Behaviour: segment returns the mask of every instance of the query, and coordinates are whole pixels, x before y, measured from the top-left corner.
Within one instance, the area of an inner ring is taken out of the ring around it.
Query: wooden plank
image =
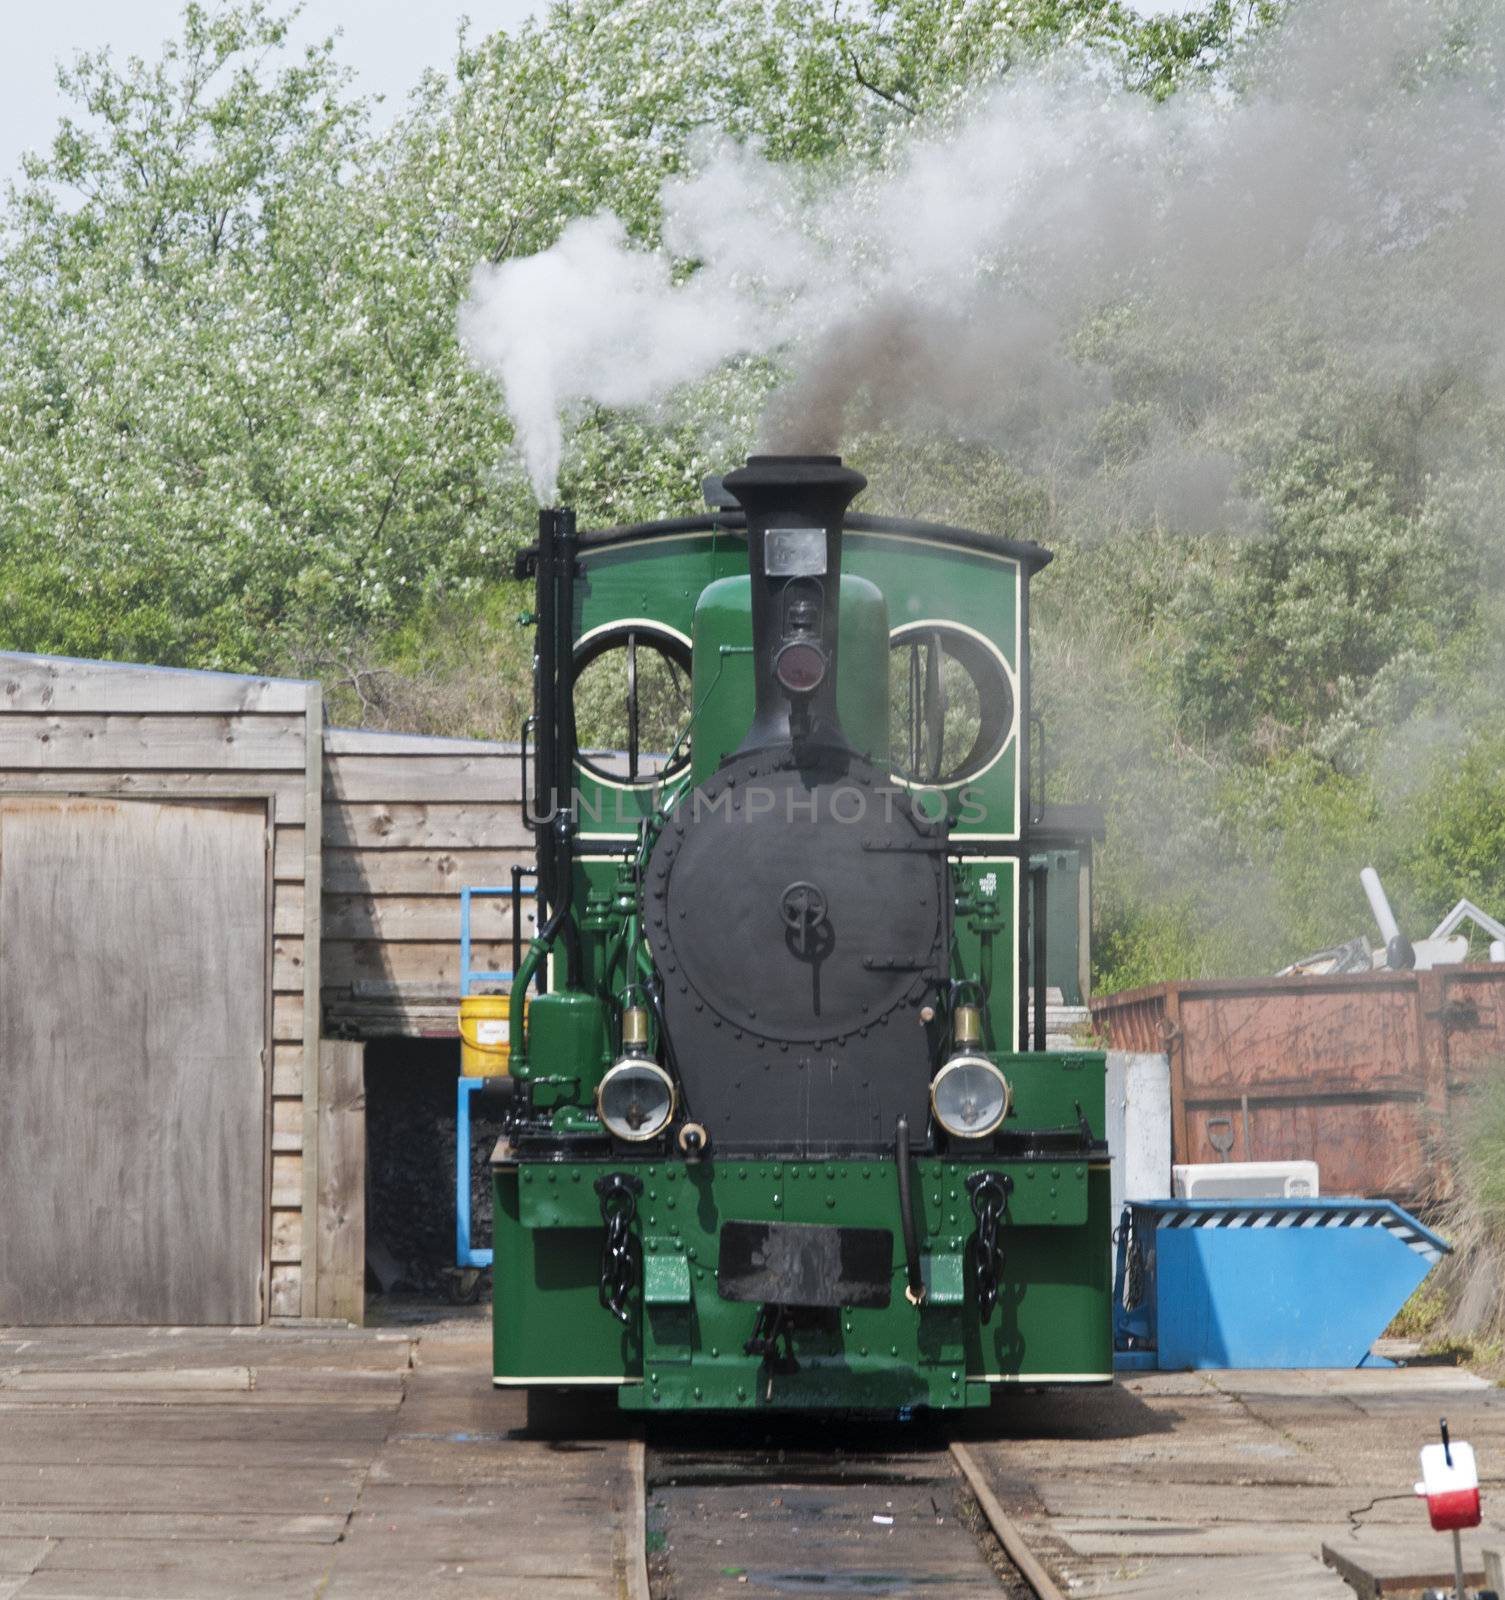
[[[301,1093],[295,1097],[273,1099],[272,1107],[272,1148],[274,1152],[294,1152],[303,1150],[303,1102]]]
[[[305,786],[301,775],[224,771],[72,769],[10,771],[0,759],[0,794],[140,798],[196,802],[209,800],[266,797],[274,798],[278,823],[303,823],[306,809]]]
[[[319,1163],[320,1193],[317,1215],[318,1315],[360,1323],[364,1320],[366,1144],[364,1076],[364,1045],[354,1041],[322,1040],[320,1046]]]
[[[252,1545],[222,1545],[197,1539],[167,1540],[156,1543],[119,1536],[119,1521],[88,1539],[64,1541],[26,1583],[33,1600],[158,1600],[200,1600],[211,1595],[218,1600],[259,1600],[268,1595],[313,1595],[324,1593],[334,1552],[316,1543],[263,1541]]]
[[[293,1153],[274,1153],[272,1159],[271,1205],[276,1208],[296,1208],[301,1206],[303,1194],[303,1161],[301,1155]]]
[[[301,1265],[282,1263],[273,1265],[271,1271],[269,1315],[280,1317],[297,1317],[304,1314],[303,1307],[303,1274]]]
[[[202,1542],[217,1541],[235,1545],[272,1540],[302,1540],[314,1543],[335,1544],[347,1527],[347,1516],[308,1512],[135,1512],[120,1518],[109,1512],[63,1511],[50,1507],[45,1510],[0,1511],[0,1537],[45,1537],[51,1539],[96,1539],[101,1531],[101,1520],[107,1518],[109,1527],[125,1537],[167,1544],[189,1539]],[[168,1466],[175,1464],[172,1455],[154,1450],[143,1450],[144,1464]],[[276,1455],[262,1446],[256,1458],[259,1464],[276,1464]],[[193,1464],[191,1453],[178,1464]],[[78,1445],[70,1442],[69,1447],[77,1457]],[[163,1454],[161,1461],[150,1459]],[[214,1463],[223,1469],[225,1462]]]
[[[1392,1546],[1378,1550],[1364,1547],[1356,1551],[1324,1543],[1320,1546],[1322,1560],[1339,1574],[1357,1596],[1377,1598],[1386,1594],[1410,1594],[1422,1589],[1439,1588],[1452,1591],[1455,1573],[1451,1560],[1443,1555],[1439,1541],[1430,1541],[1432,1548],[1423,1548],[1413,1539],[1413,1549],[1398,1550]],[[1465,1558],[1464,1581],[1470,1587],[1483,1583],[1485,1574],[1483,1563]]]
[[[305,859],[306,844],[303,826],[283,826],[279,816],[279,825],[275,828],[274,845],[274,878],[280,882],[286,881],[302,883],[305,879]]]
[[[479,801],[494,805],[516,804],[520,796],[520,763],[516,757],[491,755],[448,755],[425,757],[382,756],[378,757],[333,757],[326,762],[323,794],[326,802],[366,802]]]
[[[273,928],[277,935],[302,935],[304,929],[305,905],[304,887],[301,882],[296,884],[283,882],[275,884]]]
[[[395,990],[387,999],[363,1000],[352,997],[347,990],[325,990],[325,1013],[331,1023],[363,1040],[378,1038],[458,1038],[458,997],[452,997],[440,1005],[421,1000],[409,1003]]]
[[[249,1363],[260,1374],[286,1367],[367,1375],[389,1373],[399,1376],[411,1366],[409,1346],[414,1342],[404,1331],[381,1333],[366,1341],[358,1330],[322,1328],[290,1330],[284,1338],[272,1340],[256,1329],[254,1344],[247,1344],[247,1329],[191,1329],[164,1342],[161,1329],[59,1328],[7,1341],[8,1372],[51,1373],[60,1389],[80,1382],[79,1373],[100,1371],[161,1373],[166,1377],[187,1367],[220,1369]],[[28,1422],[18,1419],[3,1430],[8,1441],[15,1437],[15,1428],[42,1426],[35,1416]],[[0,1459],[8,1445],[0,1441]]]
[[[389,755],[424,758],[440,755],[468,756],[476,753],[506,756],[515,761],[520,759],[520,746],[516,742],[475,740],[463,738],[400,733],[378,730],[326,727],[323,732],[323,749],[326,756],[378,756]]]
[[[349,987],[361,981],[378,983],[384,989],[411,985],[458,996],[460,961],[458,939],[430,942],[346,941],[332,938],[325,941],[323,972],[327,988]],[[489,942],[473,946],[472,957],[474,966],[490,970],[509,970],[511,959],[511,942]]]
[[[297,1262],[302,1259],[302,1209],[278,1208],[271,1213],[271,1254],[273,1265]]]
[[[1239,1557],[1200,1557],[1073,1560],[1070,1568],[1079,1587],[1071,1591],[1124,1600],[1240,1600],[1256,1596],[1278,1596],[1280,1600],[1355,1600],[1335,1575],[1326,1571],[1312,1555],[1271,1554]]]
[[[510,887],[512,865],[532,866],[534,857],[530,840],[514,850],[355,850],[331,847],[324,854],[323,887],[325,894],[408,894],[457,896],[463,887]]]
[[[280,1043],[296,1043],[301,1047],[303,1039],[303,1006],[301,993],[295,994],[275,994],[273,1001],[273,1038]]]
[[[0,1470],[0,1501],[8,1511],[53,1508],[75,1511],[92,1510],[119,1515],[141,1511],[181,1514],[196,1510],[306,1513],[313,1505],[349,1511],[364,1473],[360,1466],[337,1469],[324,1465],[301,1468],[241,1463],[233,1474],[206,1473],[201,1467],[163,1467],[144,1472],[135,1465],[75,1464]],[[73,1562],[89,1564],[89,1541],[80,1541]],[[221,1592],[214,1587],[193,1591],[200,1594]],[[112,1586],[106,1593],[119,1594]]]
[[[0,1600],[13,1600],[27,1576],[34,1572],[48,1553],[56,1549],[55,1539],[50,1533],[40,1537],[15,1537],[0,1535]]]
[[[65,716],[0,712],[0,768],[23,770],[170,769],[232,771],[303,770],[305,727],[302,716],[272,715],[239,716],[143,715]]]
[[[274,1096],[296,1096],[301,1098],[302,1086],[303,1053],[301,1041],[295,1042],[276,1042],[273,1047],[273,1067],[272,1092]]]
[[[0,652],[0,711],[70,713],[302,713],[307,689],[302,681]]]
[[[322,800],[324,776],[323,732],[324,719],[322,689],[316,682],[307,685],[304,731],[305,833],[304,842],[304,878],[306,889],[303,971],[303,1036],[304,1064],[302,1145],[304,1154],[302,1209],[307,1217],[316,1219],[319,1199],[319,1136],[320,1078],[319,1043],[322,1030]],[[318,1292],[318,1257],[316,1249],[309,1251],[300,1282],[301,1311],[304,1316],[316,1315]]]
[[[257,1323],[261,1318],[265,991],[266,813],[262,801],[167,805],[142,800],[7,799],[0,802],[0,1072],[6,1084],[7,1115],[0,1119],[0,1170],[5,1174],[7,1225],[0,1233],[0,1320],[18,1323]],[[67,1152],[89,1149],[85,1162]]]
[[[507,805],[450,803],[440,800],[427,803],[348,802],[344,800],[327,804],[324,811],[324,838],[327,845],[370,851],[392,849],[477,850],[532,850],[532,836],[515,801]]]
[[[458,894],[451,896],[386,895],[377,897],[335,894],[325,896],[324,931],[326,940],[377,940],[401,942],[460,940],[461,904]],[[484,899],[472,902],[472,937],[477,940],[508,944],[512,931],[511,901]],[[524,941],[531,938],[533,929],[532,901],[525,903],[522,928]]]
[[[273,949],[273,987],[278,992],[297,992],[301,994],[304,988],[304,970],[305,942],[302,938],[281,936],[275,939]]]

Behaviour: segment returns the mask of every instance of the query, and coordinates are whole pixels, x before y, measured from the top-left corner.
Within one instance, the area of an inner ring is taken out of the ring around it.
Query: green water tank
[[[589,1103],[609,1057],[609,1040],[605,1007],[597,995],[560,989],[533,997],[527,1008],[527,1068],[514,1060],[513,1075],[532,1082],[535,1109],[550,1109],[558,1104]]]
[[[692,772],[694,783],[702,783],[741,742],[753,720],[755,701],[753,669],[750,577],[743,574],[714,581],[701,594],[693,618],[693,702],[698,711],[692,734]],[[843,574],[840,595],[840,622],[836,658],[838,712],[848,739],[854,747],[882,766],[889,760],[889,620],[882,590],[867,579]]]

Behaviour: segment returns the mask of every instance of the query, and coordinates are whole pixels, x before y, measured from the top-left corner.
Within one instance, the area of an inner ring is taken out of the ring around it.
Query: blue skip
[[[1118,1232],[1115,1292],[1115,1365],[1120,1370],[1182,1370],[1244,1368],[1352,1368],[1371,1360],[1369,1347],[1450,1246],[1392,1202],[1349,1198],[1295,1200],[1168,1200],[1128,1203]]]

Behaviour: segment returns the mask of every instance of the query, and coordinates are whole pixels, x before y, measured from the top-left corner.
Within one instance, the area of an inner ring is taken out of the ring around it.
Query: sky
[[[18,175],[23,151],[46,148],[65,105],[55,86],[55,67],[81,50],[108,47],[122,60],[133,53],[154,60],[163,40],[176,33],[182,0],[27,0],[7,8],[4,51],[0,51],[0,191],[5,180]],[[296,35],[306,41],[342,29],[338,58],[357,71],[362,91],[386,96],[386,112],[392,115],[424,69],[449,63],[460,17],[470,17],[472,37],[514,26],[539,7],[539,0],[307,0]],[[1195,0],[1140,0],[1136,8],[1145,15],[1194,5]]]
[[[29,0],[5,8],[5,48],[0,53],[0,182],[18,175],[23,151],[47,146],[65,104],[54,83],[57,63],[70,61],[76,51],[107,46],[122,60],[133,53],[154,60],[164,39],[175,34],[183,0]],[[473,38],[514,26],[535,9],[535,0],[307,0],[296,34],[304,42],[342,29],[338,58],[357,71],[363,92],[386,95],[388,112],[393,112],[425,68],[450,62],[459,19],[468,14]]]

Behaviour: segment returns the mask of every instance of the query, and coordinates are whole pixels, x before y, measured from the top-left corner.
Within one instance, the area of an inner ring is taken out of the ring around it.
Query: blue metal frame
[[[470,1154],[471,1138],[471,1096],[486,1080],[479,1078],[462,1076],[458,1080],[456,1118],[456,1262],[459,1267],[482,1268],[492,1266],[493,1250],[489,1248],[473,1248],[471,1242],[471,1209],[472,1195]]]
[[[461,891],[461,958],[460,993],[462,998],[471,995],[473,984],[484,982],[511,982],[513,975],[511,971],[496,971],[474,970],[471,965],[472,937],[471,928],[472,900],[476,897],[513,898],[513,887],[509,885],[465,887]],[[524,898],[536,897],[536,888],[520,890]]]
[[[476,1077],[460,1076],[457,1082],[455,1157],[456,1179],[456,1265],[461,1268],[484,1268],[493,1265],[492,1248],[475,1248],[471,1242],[471,1098],[486,1080]],[[514,891],[511,885],[466,887],[461,890],[461,956],[460,993],[462,998],[471,995],[474,983],[512,983],[512,971],[474,970],[471,964],[472,941],[471,922],[473,897],[512,898]],[[536,897],[536,889],[522,888],[519,893],[526,898]]]

